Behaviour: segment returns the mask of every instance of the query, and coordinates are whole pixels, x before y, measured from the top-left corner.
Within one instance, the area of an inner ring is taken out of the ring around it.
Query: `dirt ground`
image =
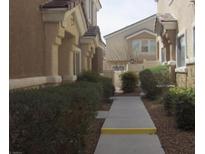
[[[194,154],[195,152],[195,133],[194,131],[190,131],[186,132],[187,131],[182,131],[176,128],[176,123],[173,116],[167,116],[162,104],[157,101],[151,101],[145,98],[143,98],[143,101],[154,123],[157,128],[157,134],[159,138],[164,150],[166,154]]]

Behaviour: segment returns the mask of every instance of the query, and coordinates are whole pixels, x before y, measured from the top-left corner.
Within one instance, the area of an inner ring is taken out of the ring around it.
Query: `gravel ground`
[[[167,116],[162,104],[159,103],[159,101],[151,101],[147,99],[143,98],[143,101],[154,123],[157,128],[157,134],[159,137],[161,143],[166,154],[194,154],[195,152],[195,132],[193,131],[190,132],[182,131],[176,128],[176,124],[173,116]]]

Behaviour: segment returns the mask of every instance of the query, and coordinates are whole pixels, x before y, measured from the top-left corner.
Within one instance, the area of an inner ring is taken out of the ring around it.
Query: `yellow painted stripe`
[[[155,134],[157,130],[155,129],[157,128],[102,128],[101,130],[101,134]]]

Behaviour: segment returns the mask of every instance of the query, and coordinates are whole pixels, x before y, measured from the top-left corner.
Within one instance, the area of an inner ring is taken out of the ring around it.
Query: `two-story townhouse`
[[[163,63],[170,65],[170,72],[173,78],[176,82],[177,86],[182,87],[194,87],[195,83],[195,0],[156,0],[157,4],[157,17],[155,25],[155,30],[157,34],[157,40],[159,60]]]
[[[80,72],[88,70],[93,70],[97,72],[102,72],[102,63],[105,45],[101,39],[99,27],[97,25],[97,12],[101,7],[99,0],[37,0],[33,1],[23,0],[10,0],[10,54],[9,58],[10,62],[10,89],[21,88],[49,84],[57,84],[63,82],[73,81]]]
[[[120,85],[119,79],[118,75],[125,71],[132,71],[137,73],[138,74],[143,69],[155,66],[160,64],[159,63],[157,58],[156,39],[156,35],[154,32],[154,26],[156,18],[156,14],[146,18],[126,27],[105,36],[104,37],[106,41],[106,45],[104,65],[104,74],[111,77],[113,76],[114,81],[115,85]]]

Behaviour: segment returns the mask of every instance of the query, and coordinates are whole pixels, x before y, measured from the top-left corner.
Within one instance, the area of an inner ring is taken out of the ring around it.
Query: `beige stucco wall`
[[[157,41],[156,40],[156,36],[154,36],[145,32],[143,32],[143,33],[131,38],[127,40],[128,50],[129,55],[131,55],[131,59],[132,58],[136,59],[135,58],[133,54],[132,47],[132,41],[135,40],[139,40],[148,39]],[[150,52],[146,53],[147,52],[139,52],[137,56],[136,61],[138,63],[143,63],[144,60],[148,60],[152,61],[156,60],[156,51],[151,53]]]
[[[178,87],[190,87],[194,88],[195,86],[195,65],[191,64],[193,65],[187,65],[187,72],[179,73],[178,71],[176,74],[176,82]]]
[[[191,0],[173,0],[169,5],[168,0],[158,0],[158,13],[170,13],[177,19],[178,25],[178,33],[179,35],[185,33],[186,33],[187,40],[186,38],[187,44],[187,58],[192,58],[193,56],[193,28],[195,20],[195,8],[194,4],[189,1]]]
[[[95,51],[95,53],[93,57],[92,64],[92,70],[95,72],[99,73],[103,73],[103,58],[104,54],[103,56],[103,50],[99,48],[96,48]]]
[[[193,60],[195,56],[194,57],[193,34],[193,28],[195,25],[195,5],[189,0],[172,0],[170,4],[169,5],[168,0],[158,0],[158,13],[169,13],[174,17],[177,19],[177,23],[178,27],[177,28],[177,32],[175,37],[185,34],[186,40],[186,61],[193,61],[190,63],[186,63],[186,67],[185,71],[178,71],[178,69],[176,69],[175,74],[174,74],[176,78],[176,85],[180,87],[194,87],[195,85],[195,63]],[[163,45],[160,36],[156,39],[159,40],[160,44],[159,43],[159,48],[160,50]]]
[[[42,19],[41,13],[39,10],[39,4],[45,2],[45,0],[37,0],[33,1],[23,0],[12,0],[10,3],[10,32],[9,36],[10,42],[10,50],[9,63],[10,75],[9,73],[10,78],[17,78],[37,76],[41,76],[45,74],[44,65],[44,61],[45,57],[44,48],[45,39],[44,32],[44,25]]]
[[[138,72],[139,71],[141,67],[132,67],[132,65],[128,65],[130,59],[135,59],[135,65],[139,64],[143,64],[144,60],[150,61],[154,61],[157,60],[156,51],[152,53],[144,53],[142,52],[138,53],[137,57],[136,58],[133,54],[132,47],[132,41],[138,39],[140,40],[145,39],[149,39],[156,40],[156,35],[152,32],[154,32],[154,27],[156,16],[153,16],[127,27],[107,36],[105,36],[106,42],[106,50],[105,55],[104,70],[112,70],[112,65],[122,64],[119,62],[124,61],[124,65],[128,66],[127,70],[137,71]]]
[[[126,40],[125,36],[126,37],[140,31],[140,30],[147,29],[151,31],[154,31],[155,16],[153,16],[153,17],[149,19],[144,21],[139,24],[134,25],[127,29],[123,30],[122,30],[119,32],[118,32],[114,35],[113,36],[111,35],[107,37],[105,37],[106,41],[106,52],[111,52],[112,50],[116,50],[116,48],[121,51],[122,51],[126,48],[127,48]]]

